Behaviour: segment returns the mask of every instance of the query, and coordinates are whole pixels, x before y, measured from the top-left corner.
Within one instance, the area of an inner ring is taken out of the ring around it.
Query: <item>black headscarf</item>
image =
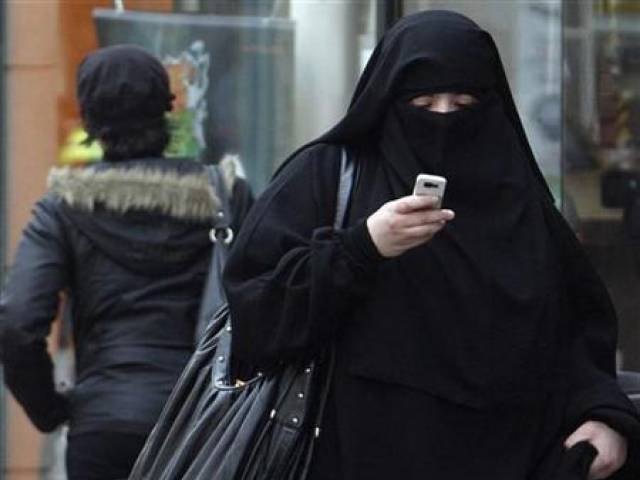
[[[455,210],[457,218],[431,241],[383,264],[359,326],[354,329],[354,371],[383,376],[467,404],[482,404],[510,396],[525,396],[555,387],[551,372],[556,368],[564,329],[559,267],[543,210],[552,198],[534,159],[512,98],[500,58],[491,36],[461,14],[443,11],[429,11],[403,18],[381,40],[362,75],[347,114],[333,129],[312,143],[332,143],[358,146],[362,170],[368,171],[372,161],[382,170],[385,181],[358,186],[352,207],[355,216],[368,216],[381,202],[410,194],[417,173],[436,173],[449,179],[443,207]],[[478,104],[452,113],[434,113],[411,106],[408,100],[418,94],[439,91],[469,92],[478,97]],[[384,341],[379,358],[370,358],[371,347]],[[385,311],[386,319],[376,322],[371,321]]]
[[[316,139],[301,147],[288,158],[292,159],[298,152],[318,143],[352,144],[365,140],[375,134],[397,94],[399,84],[412,64],[433,65],[432,76],[433,84],[441,87],[452,85],[458,87],[472,83],[482,89],[491,86],[494,93],[500,98],[505,113],[517,135],[534,175],[538,180],[539,186],[551,196],[543,176],[536,163],[514,102],[503,65],[491,35],[465,16],[451,11],[432,10],[415,14],[402,18],[379,41],[358,82],[346,115],[330,130]],[[281,168],[289,162],[285,161]]]

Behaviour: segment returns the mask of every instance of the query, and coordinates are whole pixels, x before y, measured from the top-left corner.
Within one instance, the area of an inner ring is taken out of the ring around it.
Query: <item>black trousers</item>
[[[146,439],[146,435],[115,432],[92,432],[69,436],[66,457],[66,461],[68,480],[118,480],[127,478]]]

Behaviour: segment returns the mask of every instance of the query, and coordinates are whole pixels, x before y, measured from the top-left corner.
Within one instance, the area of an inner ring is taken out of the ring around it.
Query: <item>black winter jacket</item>
[[[188,160],[142,159],[115,163],[104,162],[85,169],[53,169],[49,179],[49,191],[35,206],[32,219],[25,230],[0,301],[0,351],[7,385],[37,428],[48,432],[69,419],[71,433],[101,430],[148,433],[194,347],[194,329],[211,250],[208,234],[219,201],[201,164]],[[62,292],[66,293],[64,317],[71,322],[75,344],[76,379],[74,387],[68,395],[56,391],[46,339],[58,311]],[[246,183],[233,179],[233,161],[223,161],[228,186],[233,188],[232,206],[236,228],[252,202]]]

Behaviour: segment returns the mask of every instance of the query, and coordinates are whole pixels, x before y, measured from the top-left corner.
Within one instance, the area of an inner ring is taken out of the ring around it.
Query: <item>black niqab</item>
[[[564,439],[585,419],[601,420],[636,437],[638,424],[633,408],[615,384],[615,315],[605,289],[554,205],[530,150],[491,37],[463,16],[448,12],[425,12],[404,18],[384,36],[363,73],[347,115],[326,134],[295,152],[251,211],[238,236],[224,275],[234,326],[234,355],[238,361],[262,367],[309,357],[331,342],[336,350],[335,372],[311,479],[440,478],[450,480],[474,478],[531,479],[566,478],[552,473],[565,458]],[[394,259],[381,260],[363,222],[385,202],[410,194],[417,173],[441,173],[449,179],[444,204],[458,214],[433,240]],[[350,226],[336,231],[331,226],[342,145],[358,160],[359,172],[350,207]],[[451,90],[473,92],[481,102],[472,108],[444,116],[411,108],[406,100],[417,93]]]
[[[346,115],[326,133],[294,152],[288,160],[309,146],[319,143],[352,144],[360,141],[367,142],[379,128],[387,112],[401,90],[399,86],[412,65],[420,64],[429,70],[430,84],[439,87],[452,85],[457,88],[470,85],[482,90],[492,89],[502,102],[505,113],[515,131],[539,186],[551,197],[549,190],[535,160],[515,105],[500,56],[491,35],[467,17],[451,11],[431,10],[405,17],[385,33],[376,47],[359,80]]]

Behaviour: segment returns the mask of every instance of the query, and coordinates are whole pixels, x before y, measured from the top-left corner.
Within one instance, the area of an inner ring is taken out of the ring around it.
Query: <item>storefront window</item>
[[[576,228],[595,265],[604,277],[611,293],[620,318],[620,364],[624,369],[640,370],[640,323],[637,316],[640,311],[640,242],[640,182],[640,66],[640,3],[633,1],[590,0],[581,2],[567,2],[564,33],[565,57],[565,109],[564,113],[565,139],[563,151],[566,190],[577,219]]]

